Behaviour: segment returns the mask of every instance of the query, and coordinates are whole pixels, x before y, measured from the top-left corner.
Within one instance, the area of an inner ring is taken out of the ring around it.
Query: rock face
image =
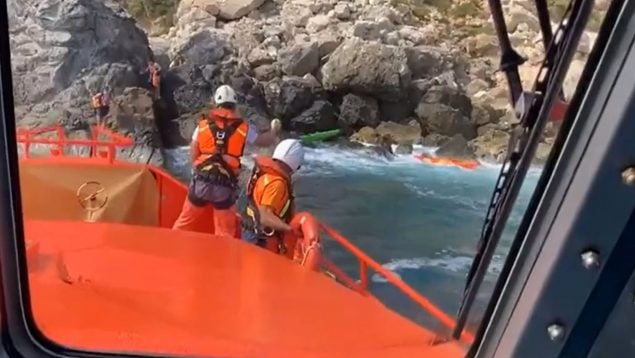
[[[154,123],[150,123],[146,104],[141,106],[146,79],[140,76],[150,55],[147,37],[115,0],[9,0],[17,112],[22,122],[34,125],[60,119],[68,122],[85,121],[93,115],[87,101],[91,94],[108,83],[119,101],[132,101],[113,109],[112,124],[137,136],[148,151],[157,147],[157,128],[164,145],[186,145],[200,113],[207,110],[214,91],[220,84],[229,84],[237,91],[240,114],[264,130],[274,116],[281,119],[285,130],[304,133],[341,127],[358,141],[399,144],[399,152],[410,153],[413,143],[440,147],[440,155],[498,161],[503,159],[510,130],[516,122],[508,105],[506,81],[496,70],[500,47],[492,30],[487,9],[480,1],[300,0],[181,0],[166,32],[164,27],[151,42],[155,59],[163,66],[161,100],[153,103]],[[543,55],[535,10],[524,1],[511,0],[504,4],[513,46],[529,60],[520,68],[522,83],[529,89]],[[564,90],[570,97],[596,36],[586,33]],[[549,131],[544,138],[541,154],[548,148],[555,131]]]
[[[160,149],[151,101],[140,104],[140,89],[128,89],[146,84],[141,74],[150,55],[147,37],[136,25],[134,20],[118,5],[112,1],[66,0],[23,1],[11,0],[8,4],[9,13],[15,102],[18,125],[37,125],[57,122],[66,126],[67,131],[72,132],[93,121],[95,116],[89,102],[92,95],[106,86],[110,86],[114,96],[111,108],[111,123],[121,125],[138,140],[135,150],[124,152],[130,160],[147,162],[153,147],[155,152],[149,161],[162,164]],[[124,118],[144,118],[138,121],[130,121]]]
[[[12,0],[8,1],[14,87],[14,97],[17,105],[30,104],[51,100],[59,93],[97,68],[115,63],[130,66],[132,71],[144,68],[150,51],[146,35],[135,25],[135,21],[115,4],[110,2],[82,0],[65,0],[23,1]],[[103,84],[103,79],[93,84],[91,89],[95,90]]]
[[[396,46],[389,46],[367,41],[355,37],[344,41],[330,56],[328,61],[322,68],[321,72],[323,86],[328,90],[342,92],[354,92],[373,95],[381,98],[397,100],[403,98],[402,93],[408,86],[411,80],[411,73],[407,63],[407,57],[404,49]]]

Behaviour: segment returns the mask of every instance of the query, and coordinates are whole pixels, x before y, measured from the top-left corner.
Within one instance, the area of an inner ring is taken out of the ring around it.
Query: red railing
[[[356,257],[359,263],[359,280],[356,281],[340,269],[331,261],[323,257],[322,260],[322,266],[331,273],[346,286],[365,295],[369,295],[368,286],[368,272],[370,268],[385,279],[440,322],[447,328],[453,329],[456,324],[455,320],[402,280],[393,273],[374,260],[360,249],[349,241],[341,234],[324,223],[320,223],[321,229],[346,250]],[[474,337],[470,332],[464,331],[461,337],[462,341],[469,343],[473,342]]]
[[[31,154],[30,150],[32,145],[51,145],[55,147],[50,149],[51,156],[65,156],[65,146],[80,146],[91,148],[89,155],[92,158],[104,159],[110,163],[114,162],[116,155],[116,149],[119,147],[130,147],[134,145],[134,139],[114,132],[101,125],[91,125],[91,139],[75,139],[67,138],[63,127],[59,124],[50,126],[34,128],[20,128],[16,131],[18,143],[24,145],[24,154],[25,158],[30,158]],[[55,133],[56,138],[44,138],[43,135]]]

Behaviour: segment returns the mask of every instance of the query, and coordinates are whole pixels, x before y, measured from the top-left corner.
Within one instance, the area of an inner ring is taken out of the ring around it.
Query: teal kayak
[[[306,144],[319,142],[326,141],[330,139],[333,139],[340,136],[342,132],[340,129],[336,129],[332,130],[319,132],[316,132],[300,136],[301,141]]]

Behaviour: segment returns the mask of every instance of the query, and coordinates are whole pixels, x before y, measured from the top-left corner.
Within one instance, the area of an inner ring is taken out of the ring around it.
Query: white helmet
[[[215,104],[217,105],[226,104],[224,103],[237,104],[237,97],[235,92],[230,86],[226,85],[221,85],[216,91],[213,99]]]
[[[300,141],[296,139],[285,139],[278,144],[275,149],[273,154],[273,158],[283,162],[291,168],[292,172],[296,172],[302,164],[304,159],[304,150],[302,145]]]

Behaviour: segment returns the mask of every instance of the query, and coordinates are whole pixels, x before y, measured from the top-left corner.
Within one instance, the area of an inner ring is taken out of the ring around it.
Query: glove
[[[270,124],[271,131],[274,133],[280,133],[281,129],[282,129],[282,125],[281,121],[277,118],[276,118],[272,120]]]

